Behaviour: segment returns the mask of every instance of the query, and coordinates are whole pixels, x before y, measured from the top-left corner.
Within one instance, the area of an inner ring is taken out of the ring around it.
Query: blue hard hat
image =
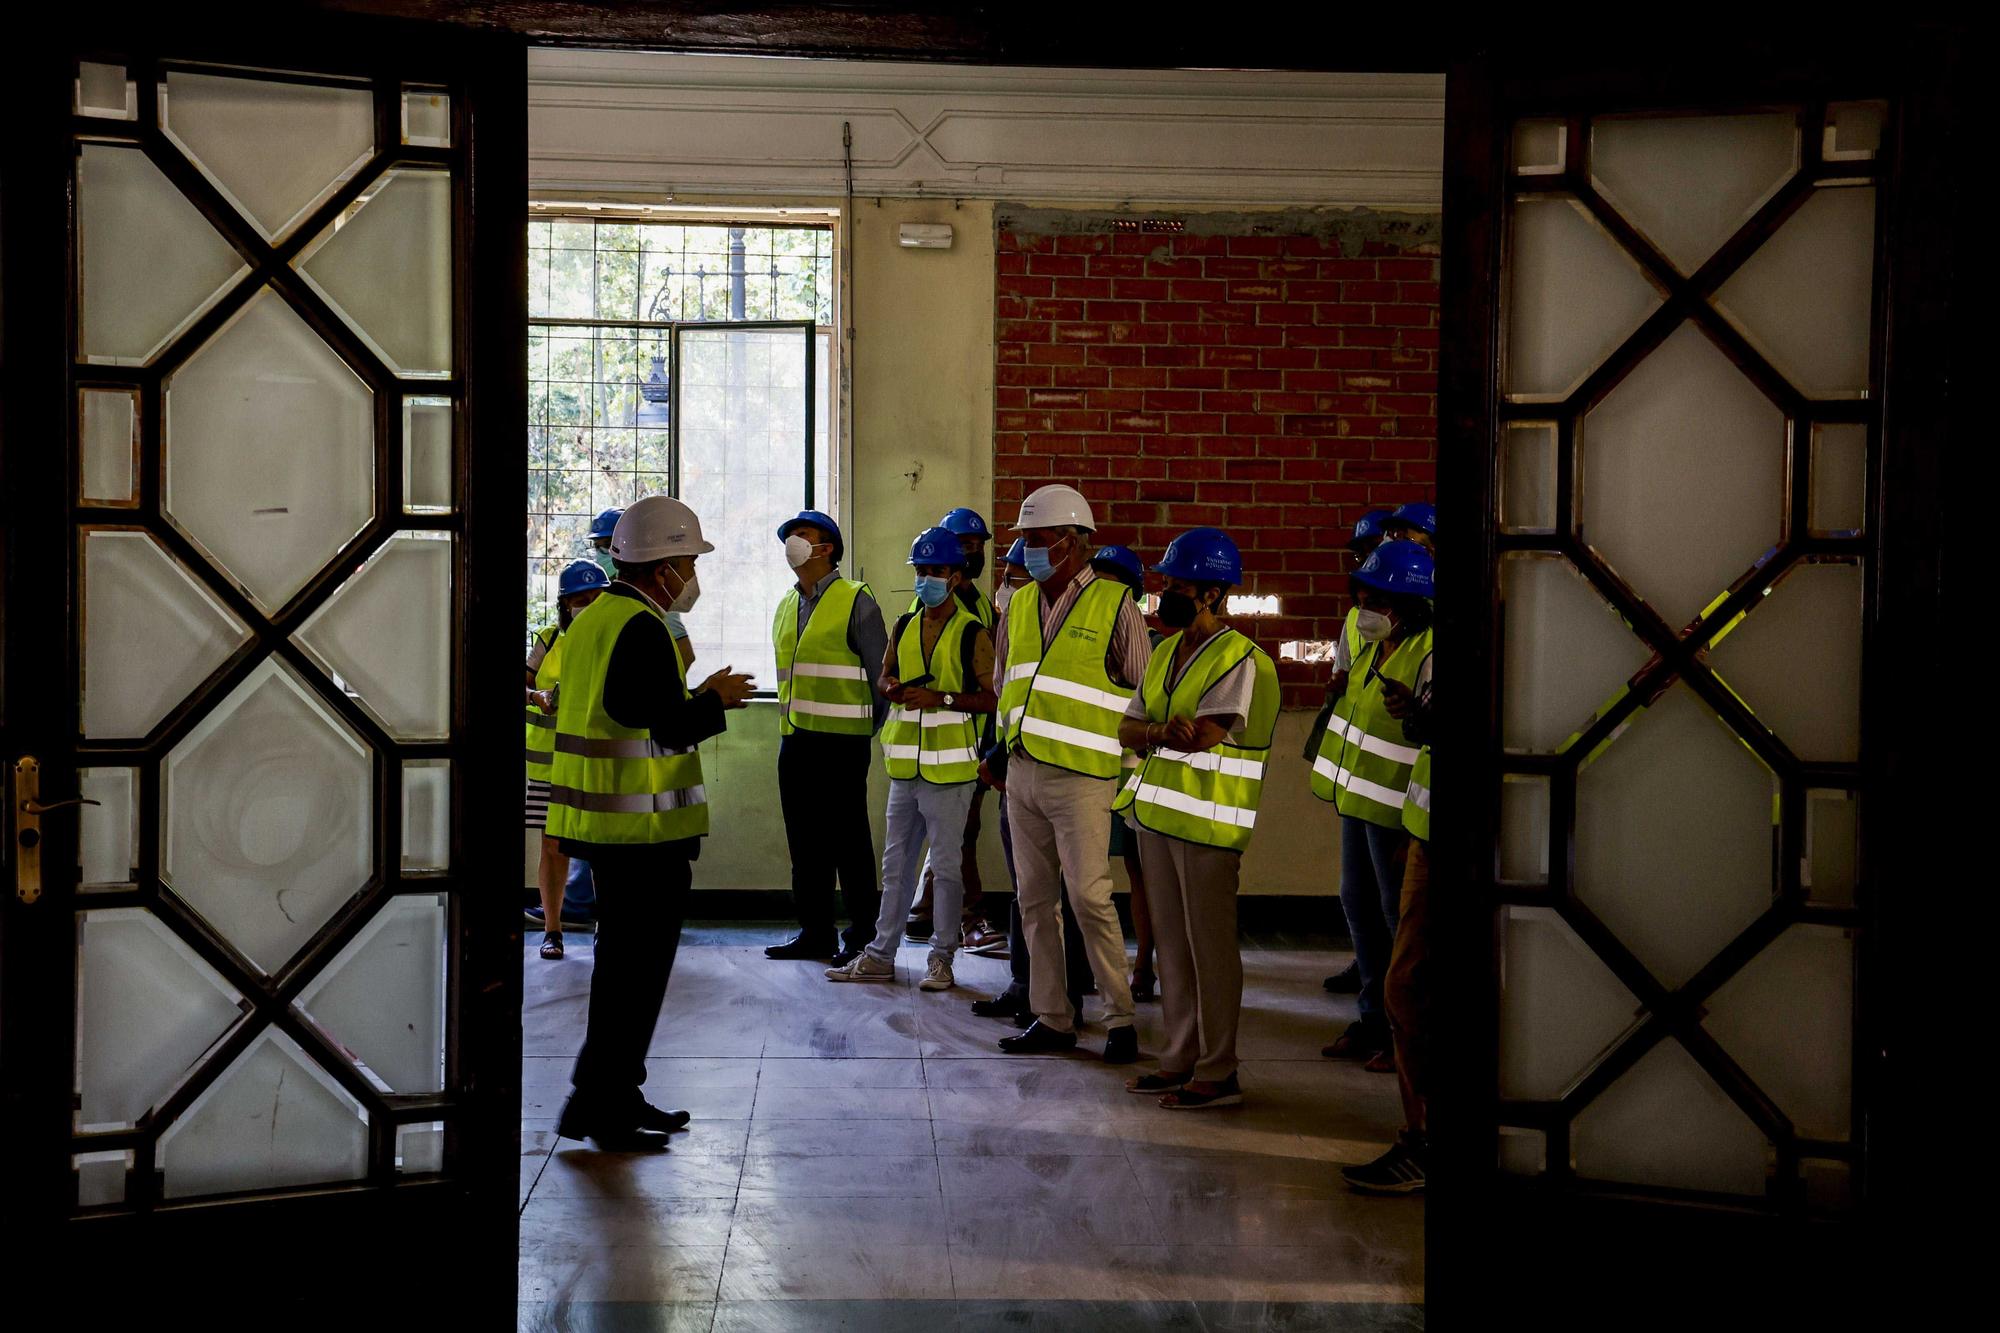
[[[940,526],[927,529],[918,535],[912,545],[907,563],[913,566],[934,565],[962,568],[965,558],[958,543],[957,535],[949,529]]]
[[[1100,548],[1089,562],[1093,569],[1112,575],[1136,589],[1142,587],[1144,578],[1144,567],[1139,557],[1127,547],[1116,545],[1107,545]]]
[[[991,534],[983,517],[975,510],[965,507],[959,507],[951,510],[940,519],[938,526],[958,536],[971,536],[990,540]]]
[[[600,512],[593,521],[588,533],[588,538],[592,540],[610,538],[613,534],[618,520],[623,513],[622,509],[613,508]]]
[[[1412,502],[1401,505],[1390,515],[1392,522],[1418,528],[1430,535],[1436,536],[1436,507],[1428,502]]]
[[[1025,539],[1017,537],[1007,552],[998,559],[997,563],[1011,564],[1018,567],[1025,567]]]
[[[563,569],[558,580],[558,597],[567,597],[584,592],[603,589],[609,586],[610,579],[597,564],[589,560],[576,560]]]
[[[1430,552],[1415,542],[1398,541],[1385,543],[1377,548],[1352,575],[1354,579],[1370,587],[1393,594],[1406,594],[1429,598],[1434,595],[1434,561]]]
[[[1371,511],[1356,523],[1348,545],[1351,549],[1370,539],[1380,539],[1384,534],[1384,525],[1393,515],[1393,511],[1384,509]]]
[[[1242,563],[1238,547],[1227,534],[1213,527],[1199,527],[1184,532],[1170,543],[1161,562],[1153,566],[1155,572],[1192,582],[1240,584],[1242,579]]]
[[[844,556],[844,539],[836,522],[824,512],[812,510],[802,510],[796,515],[780,524],[776,530],[777,538],[782,541],[789,537],[794,529],[803,525],[815,526],[825,532],[834,549],[833,558],[837,564]]]

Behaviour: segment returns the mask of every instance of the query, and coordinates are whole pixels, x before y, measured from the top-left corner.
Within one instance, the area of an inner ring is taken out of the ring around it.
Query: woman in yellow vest
[[[558,580],[557,623],[534,633],[526,664],[526,757],[527,771],[526,820],[528,829],[546,829],[562,639],[577,614],[598,599],[610,581],[594,562],[579,559],[563,570]],[[570,864],[553,838],[544,833],[541,842],[537,879],[541,903],[539,921],[545,933],[539,956],[551,961],[563,958],[563,900]]]
[[[1375,1069],[1392,1068],[1391,1041],[1381,993],[1399,913],[1401,862],[1408,836],[1403,827],[1403,804],[1419,748],[1409,743],[1387,703],[1389,693],[1410,691],[1431,648],[1433,564],[1430,552],[1411,540],[1384,542],[1350,577],[1357,629],[1364,641],[1336,701],[1312,768],[1312,791],[1339,812],[1342,865],[1341,900],[1361,975],[1358,1020],[1322,1051],[1329,1057],[1368,1060]]]
[[[1253,832],[1279,701],[1275,667],[1268,655],[1216,617],[1229,589],[1242,581],[1241,557],[1233,540],[1215,528],[1197,528],[1177,536],[1154,571],[1166,577],[1158,618],[1173,633],[1156,648],[1119,729],[1119,741],[1143,758],[1115,802],[1139,825],[1138,841],[1155,940],[1165,1038],[1157,1072],[1127,1082],[1128,1092],[1162,1094],[1158,1104],[1172,1110],[1236,1105],[1242,1101],[1235,1047],[1243,980],[1236,920],[1240,857]]]
[[[894,981],[896,949],[902,940],[926,843],[941,853],[932,858],[937,918],[949,924],[959,919],[963,883],[956,851],[979,780],[979,746],[985,718],[997,704],[991,686],[993,655],[989,633],[956,596],[965,560],[955,534],[939,526],[919,534],[909,554],[922,611],[907,613],[896,624],[883,660],[878,690],[895,705],[880,736],[890,782],[882,873],[882,899],[872,942],[847,964],[826,970],[827,979],[838,982]],[[934,931],[922,990],[943,991],[955,985],[952,965],[960,931],[950,928]]]

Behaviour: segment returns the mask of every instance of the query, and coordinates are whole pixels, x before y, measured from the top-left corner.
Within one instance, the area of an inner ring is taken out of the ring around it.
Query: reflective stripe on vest
[[[1042,588],[1031,584],[1019,588],[1008,608],[1008,652],[1001,702],[1009,748],[1018,745],[1035,759],[1093,777],[1112,778],[1119,774],[1122,749],[1117,739],[1117,726],[1131,697],[1107,674],[1106,657],[1123,601],[1131,595],[1124,584],[1096,578],[1081,590],[1059,625],[1053,642],[1044,646],[1041,620]]]
[[[920,778],[941,785],[961,784],[977,779],[979,716],[968,712],[938,708],[914,710],[898,705],[891,710],[881,734],[886,770],[892,779]],[[908,616],[896,646],[898,671],[906,671],[905,663],[920,662],[933,679],[928,688],[940,693],[957,695],[978,687],[963,680],[963,636],[975,632],[978,622],[962,603],[956,603],[953,614],[941,629],[927,658],[922,649],[922,614]]]
[[[1319,799],[1333,802],[1341,813],[1392,829],[1402,827],[1404,798],[1419,750],[1404,739],[1401,722],[1388,714],[1381,684],[1386,677],[1410,689],[1432,646],[1432,631],[1426,628],[1398,645],[1380,666],[1384,644],[1369,643],[1350,669],[1346,690],[1335,704],[1313,766],[1312,790]]]
[[[552,777],[553,743],[557,718],[533,705],[525,705],[525,756],[528,777],[533,780],[550,781]],[[536,633],[544,644],[544,657],[536,670],[534,689],[548,690],[558,684],[562,643],[561,632],[556,626],[550,626]]]
[[[1131,810],[1141,828],[1188,841],[1240,852],[1248,845],[1255,822],[1279,705],[1279,691],[1274,662],[1243,635],[1225,627],[1200,647],[1170,690],[1167,684],[1180,635],[1171,636],[1154,649],[1141,689],[1148,722],[1165,722],[1176,716],[1194,718],[1206,693],[1248,657],[1254,673],[1253,700],[1235,740],[1227,739],[1208,751],[1191,752],[1162,746],[1149,752],[1126,782],[1113,808]]]
[[[1431,795],[1431,748],[1425,746],[1414,764],[1402,807],[1402,826],[1415,837],[1424,842],[1429,842]]]
[[[816,602],[802,634],[798,625],[800,595],[796,587],[788,590],[774,615],[772,635],[776,654],[781,736],[802,730],[868,736],[874,732],[873,685],[859,656],[848,645],[849,630],[855,601],[868,585],[837,577]]]
[[[648,731],[621,726],[605,711],[603,693],[611,653],[624,626],[639,615],[660,615],[637,597],[608,594],[577,615],[564,636],[564,678],[558,700],[547,835],[600,844],[652,844],[706,835],[710,824],[699,755],[696,749],[675,750],[657,744]],[[689,698],[677,654],[673,654],[675,678],[668,684]]]

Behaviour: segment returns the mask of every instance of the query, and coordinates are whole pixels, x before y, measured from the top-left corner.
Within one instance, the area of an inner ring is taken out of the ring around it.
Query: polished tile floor
[[[666,1155],[607,1155],[552,1134],[583,1023],[592,957],[588,935],[572,935],[565,961],[526,960],[520,1296],[522,1329],[781,1330],[1421,1328],[1423,1201],[1352,1195],[1336,1168],[1373,1157],[1392,1137],[1399,1118],[1393,1078],[1320,1058],[1318,1048],[1353,1012],[1353,998],[1327,996],[1319,981],[1347,958],[1328,949],[1247,947],[1241,1108],[1171,1113],[1122,1090],[1128,1073],[1097,1061],[1102,1029],[1086,1026],[1078,1055],[1008,1058],[993,1045],[1009,1027],[968,1013],[969,1002],[1004,986],[1005,962],[961,955],[956,991],[921,993],[922,947],[905,945],[895,985],[831,985],[817,964],[767,961],[760,946],[781,936],[771,926],[690,927],[654,1040],[646,1095],[658,1105],[689,1108],[696,1121]],[[1156,1049],[1159,1008],[1140,1005],[1141,1051]]]

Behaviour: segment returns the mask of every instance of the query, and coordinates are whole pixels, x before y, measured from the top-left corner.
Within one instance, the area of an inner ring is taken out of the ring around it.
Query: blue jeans
[[[1387,1019],[1383,999],[1383,979],[1387,971],[1399,914],[1401,878],[1397,860],[1409,837],[1403,829],[1385,827],[1351,816],[1341,816],[1341,902],[1360,973],[1359,1014],[1363,1023],[1386,1030]]]
[[[595,885],[590,863],[580,858],[571,857],[564,889],[562,909],[565,916],[589,916],[594,913],[596,904]]]

